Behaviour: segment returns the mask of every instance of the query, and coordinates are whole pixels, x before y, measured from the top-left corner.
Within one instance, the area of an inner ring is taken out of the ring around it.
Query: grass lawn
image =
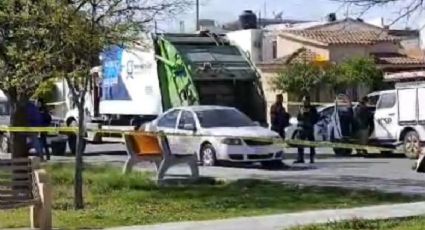
[[[421,230],[425,229],[425,217],[417,217],[413,218],[396,219],[382,220],[356,220],[334,223],[330,223],[322,225],[315,225],[303,227],[294,228],[291,230]]]
[[[52,178],[54,189],[54,210],[53,214],[54,227],[67,229],[108,227],[126,225],[139,225],[175,221],[212,219],[269,214],[328,208],[345,208],[355,206],[412,201],[414,198],[405,197],[395,194],[385,194],[369,191],[353,191],[331,188],[300,187],[255,180],[242,180],[230,182],[214,182],[188,186],[157,187],[151,180],[151,175],[146,173],[134,173],[126,176],[122,175],[119,169],[107,166],[87,166],[84,175],[84,184],[86,208],[79,211],[73,210],[73,165],[65,164],[55,164],[47,167],[48,171]],[[29,209],[14,210],[0,211],[0,228],[23,227],[29,226]]]

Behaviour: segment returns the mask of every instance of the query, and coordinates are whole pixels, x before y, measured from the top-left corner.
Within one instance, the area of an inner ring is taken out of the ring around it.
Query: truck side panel
[[[418,110],[417,101],[417,89],[415,88],[408,88],[404,89],[401,89],[397,90],[399,104],[398,102],[398,107],[399,117],[398,115],[400,125],[413,124],[417,123],[417,108]]]
[[[123,49],[119,47],[114,47],[104,54],[104,59],[102,65],[102,96],[100,101],[99,110],[100,114],[121,115],[157,115],[162,113],[162,102],[156,63],[155,56],[153,49],[146,50],[142,47],[133,47],[130,49]]]
[[[421,125],[425,125],[425,88],[419,88],[418,91],[418,106],[419,104],[418,113],[418,120]]]

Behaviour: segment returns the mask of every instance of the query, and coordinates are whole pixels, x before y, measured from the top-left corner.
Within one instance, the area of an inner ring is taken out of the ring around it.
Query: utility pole
[[[200,14],[199,9],[199,0],[196,0],[196,30],[198,31],[200,30],[199,17]]]

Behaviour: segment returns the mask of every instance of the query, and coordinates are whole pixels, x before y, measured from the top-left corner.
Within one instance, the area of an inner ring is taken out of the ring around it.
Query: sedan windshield
[[[255,126],[252,120],[242,113],[236,110],[230,109],[215,109],[213,110],[197,111],[196,113],[198,117],[201,127],[205,128],[224,127],[240,127]]]

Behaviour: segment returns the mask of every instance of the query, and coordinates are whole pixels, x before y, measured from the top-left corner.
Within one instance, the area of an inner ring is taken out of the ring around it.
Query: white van
[[[376,142],[381,146],[397,146],[401,144],[406,155],[411,158],[417,158],[420,149],[421,143],[425,142],[425,82],[411,82],[407,83],[396,83],[396,89],[376,92],[368,96],[370,97],[378,98],[374,118],[374,129],[370,138],[372,142]]]

